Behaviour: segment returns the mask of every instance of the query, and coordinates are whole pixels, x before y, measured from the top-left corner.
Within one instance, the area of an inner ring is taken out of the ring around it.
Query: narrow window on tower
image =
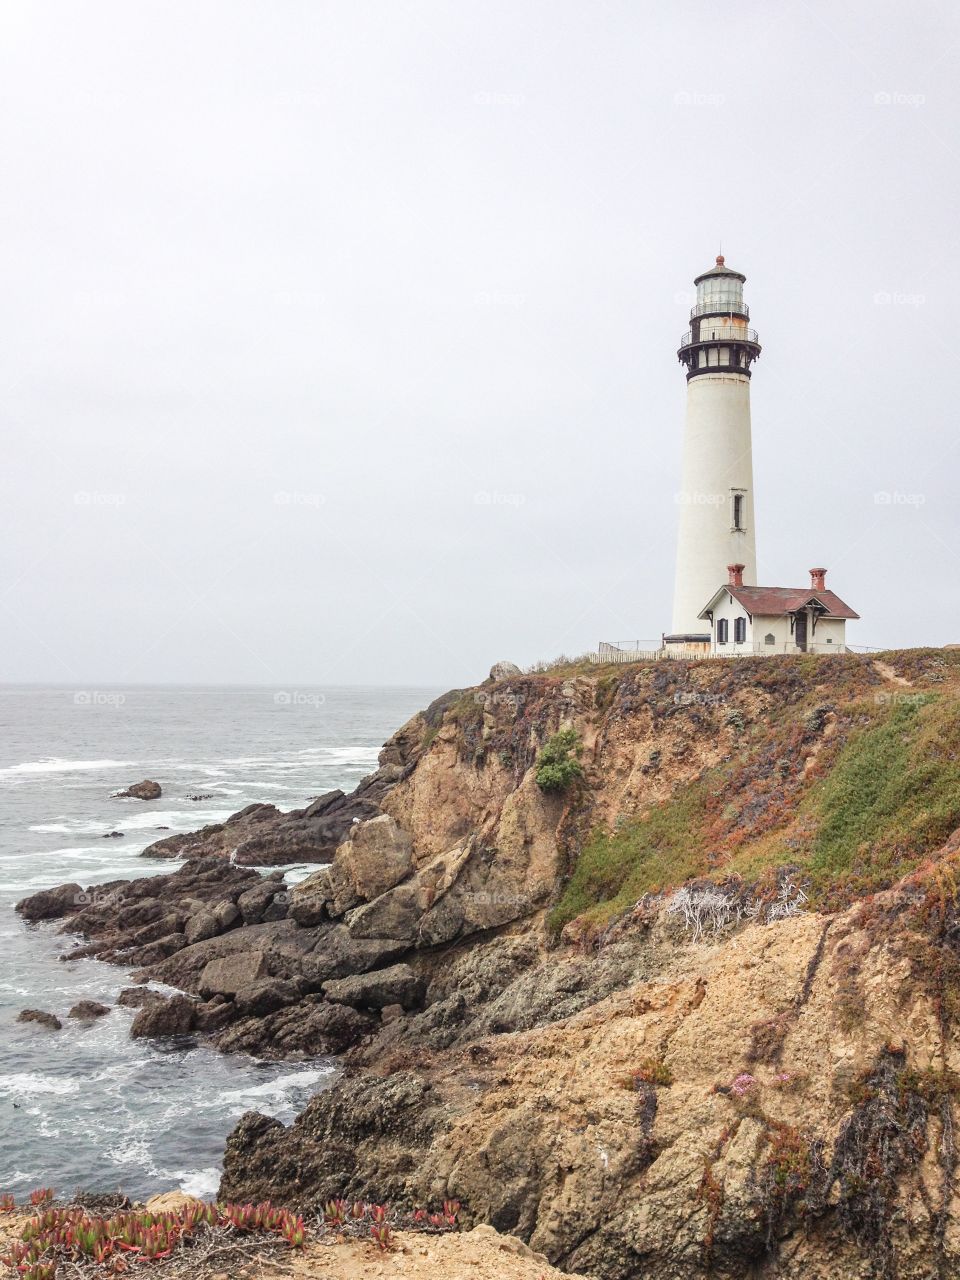
[[[717,645],[725,645],[728,640],[728,619],[722,618],[717,621],[716,627]]]
[[[734,620],[734,639],[735,643],[740,644],[745,643],[746,639],[746,619],[743,617],[739,617]]]
[[[741,493],[733,493],[733,500],[732,525],[735,531],[743,531],[744,527],[743,522],[743,509],[744,495]]]

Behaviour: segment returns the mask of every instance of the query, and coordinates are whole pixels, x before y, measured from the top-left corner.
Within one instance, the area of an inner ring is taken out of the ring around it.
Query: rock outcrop
[[[18,1014],[17,1021],[23,1023],[33,1024],[48,1030],[58,1031],[62,1029],[62,1023],[58,1017],[47,1011],[31,1009],[24,1009]]]
[[[115,798],[131,798],[149,801],[159,799],[162,794],[161,785],[155,781],[147,779],[132,785],[121,791],[115,793]]]

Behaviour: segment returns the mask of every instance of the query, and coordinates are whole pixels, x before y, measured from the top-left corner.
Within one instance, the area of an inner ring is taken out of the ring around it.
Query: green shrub
[[[549,792],[565,791],[573,782],[583,777],[583,770],[577,758],[582,749],[578,735],[574,729],[570,728],[560,731],[552,736],[543,747],[536,761],[536,781],[542,790]]]

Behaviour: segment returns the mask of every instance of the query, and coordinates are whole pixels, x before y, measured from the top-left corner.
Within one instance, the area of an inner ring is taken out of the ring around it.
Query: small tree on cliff
[[[577,758],[583,749],[575,729],[569,728],[560,731],[552,736],[543,747],[536,761],[536,781],[542,790],[549,792],[563,791],[575,781],[583,778],[584,772]]]

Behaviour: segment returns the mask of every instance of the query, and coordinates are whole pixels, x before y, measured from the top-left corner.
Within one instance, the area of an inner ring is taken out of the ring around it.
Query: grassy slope
[[[893,883],[938,848],[960,823],[960,654],[938,652],[932,662],[922,651],[896,655],[897,668],[913,681],[910,688],[868,693],[859,677],[864,664],[816,666],[817,659],[802,659],[810,693],[786,698],[766,722],[747,726],[730,758],[640,817],[621,823],[615,831],[595,830],[587,840],[550,922],[555,930],[582,914],[598,925],[633,905],[643,895],[705,874],[720,879],[736,874],[750,881],[769,879],[773,867],[797,866],[820,907],[833,908]],[[820,740],[823,701],[832,705],[840,725],[834,737]],[[768,658],[756,678],[769,684],[781,660]],[[814,747],[819,752],[806,771],[802,767]]]

